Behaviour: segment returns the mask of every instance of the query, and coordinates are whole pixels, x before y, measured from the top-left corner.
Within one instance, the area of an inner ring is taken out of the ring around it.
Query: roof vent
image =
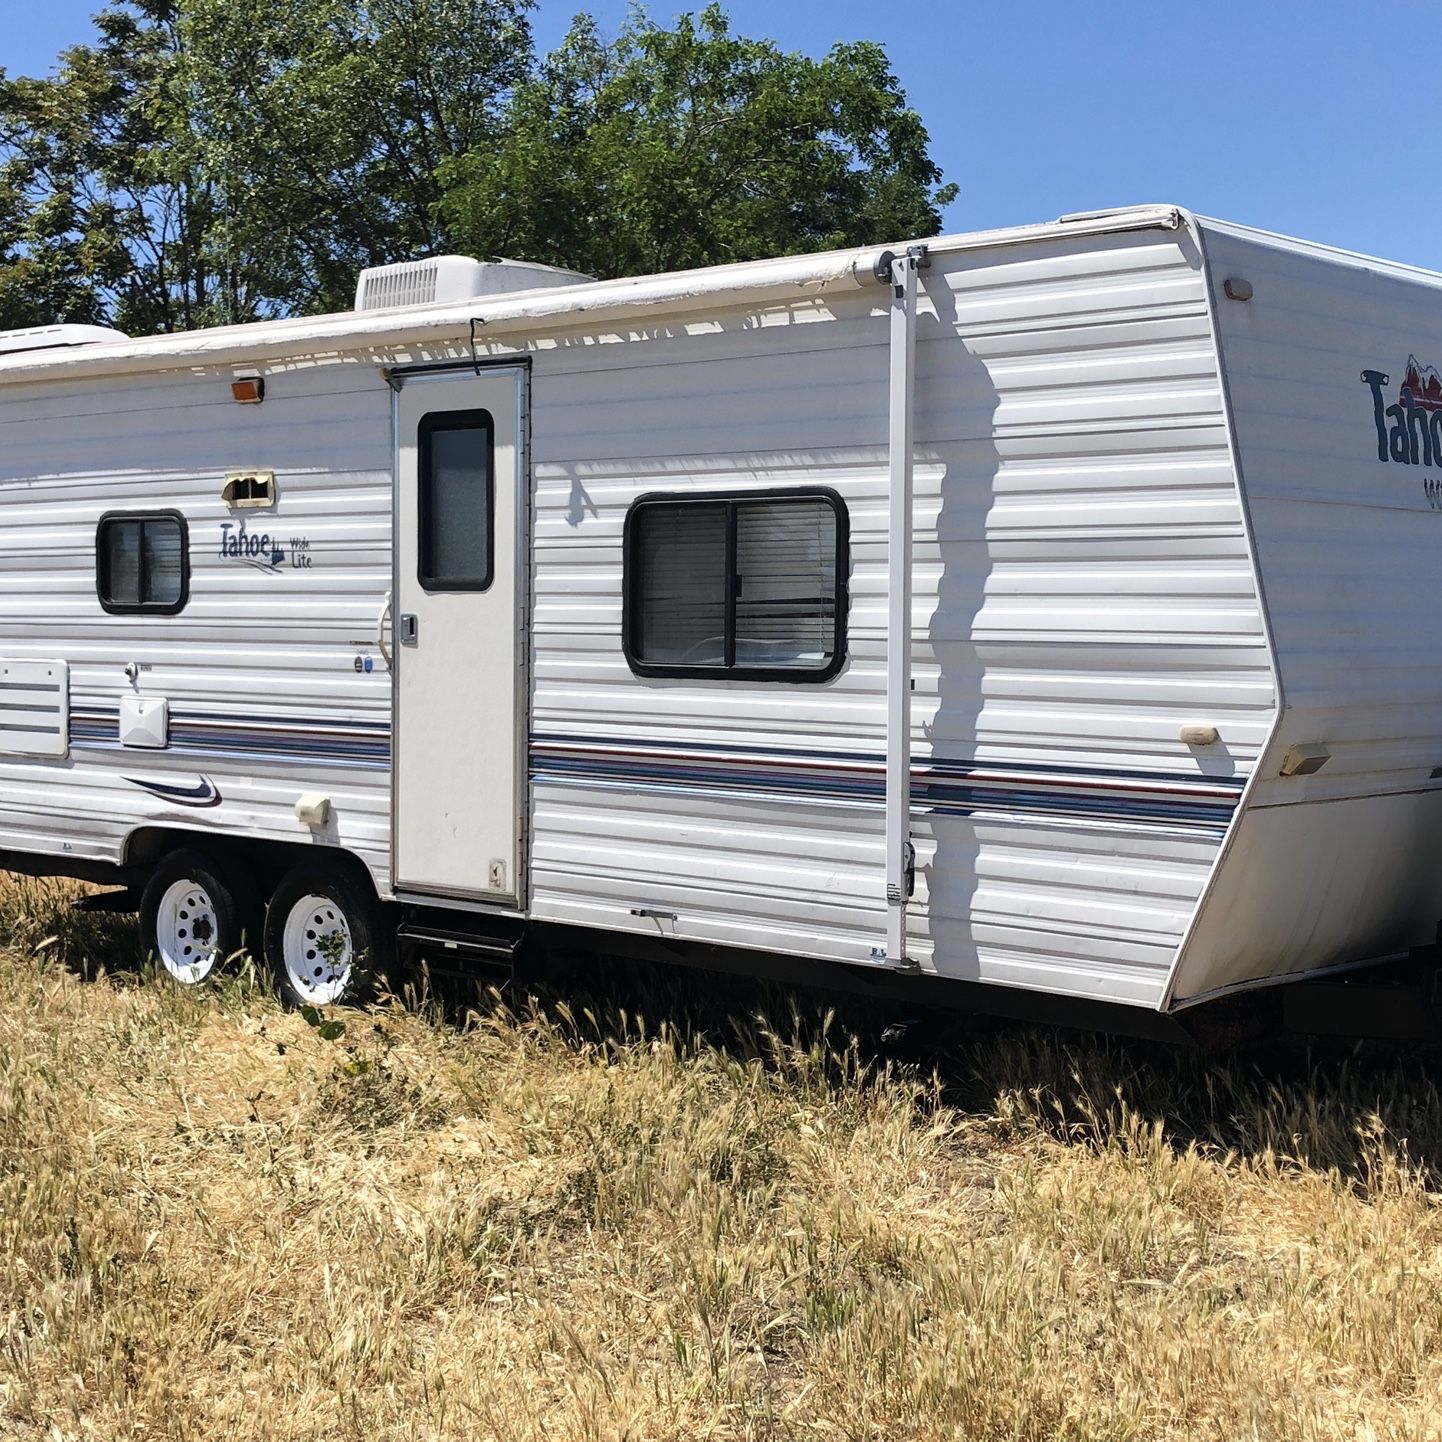
[[[484,262],[469,257],[449,255],[364,269],[358,279],[355,304],[356,311],[372,311],[429,304],[462,302],[483,295],[511,293],[571,285],[591,280],[590,276],[545,265],[504,259]]]
[[[0,331],[0,355],[28,351],[95,344],[107,341],[122,341],[129,338],[120,331],[98,326],[71,324],[55,324],[16,330]]]

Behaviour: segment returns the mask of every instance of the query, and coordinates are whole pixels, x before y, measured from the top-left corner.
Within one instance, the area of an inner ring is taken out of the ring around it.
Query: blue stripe
[[[875,752],[790,750],[753,744],[723,745],[669,739],[656,745],[558,733],[534,738],[529,779],[618,789],[795,799],[801,802],[873,806],[885,800],[885,761]],[[912,775],[912,802],[941,815],[1010,814],[1121,824],[1177,827],[1220,837],[1233,815],[1246,778],[1030,762],[985,763],[957,758],[919,758]],[[201,711],[172,718],[170,753],[288,762],[311,760],[334,766],[385,769],[391,762],[390,724],[369,719],[328,726],[312,717],[288,718]],[[78,746],[134,753],[118,743],[118,713],[89,708],[71,716],[71,736]]]
[[[935,757],[913,770],[912,801],[940,815],[1011,814],[1063,820],[1181,828],[1219,838],[1233,816],[1244,780],[1152,771],[1128,771],[1021,763],[987,764]],[[585,738],[566,738],[538,737],[532,752],[530,780],[634,790],[793,798],[797,801],[877,805],[885,796],[885,760],[874,753],[825,753],[667,742],[650,748]]]
[[[967,775],[1000,771],[1050,776],[1072,776],[1090,781],[1145,782],[1212,787],[1242,792],[1247,778],[1239,776],[1211,776],[1192,771],[1187,772],[1087,766],[1019,761],[987,764],[972,760],[934,756],[914,759],[914,771]],[[653,746],[641,743],[638,749],[733,756],[770,757],[821,763],[851,763],[884,768],[885,756],[875,752],[823,750],[794,751],[772,746],[678,740],[669,737]],[[638,748],[635,739],[620,740],[580,734],[548,733],[533,738],[534,747],[543,750],[555,747],[600,748]]]
[[[1022,811],[1062,816],[1083,816],[1099,819],[1170,822],[1190,826],[1225,829],[1235,811],[1235,804],[1210,804],[1178,797],[1154,798],[1077,795],[1060,791],[1012,790],[982,785],[967,787],[933,787],[913,784],[912,799],[928,801],[936,811],[972,814],[978,811]]]
[[[258,717],[244,714],[200,711],[171,717],[168,753],[214,757],[241,757],[289,762],[300,759],[347,767],[388,768],[391,757],[390,730],[388,722],[354,721],[342,726],[322,724],[311,718]],[[71,740],[83,749],[122,750],[133,755],[133,748],[121,747],[118,738],[119,713],[90,708],[73,713],[70,722]]]

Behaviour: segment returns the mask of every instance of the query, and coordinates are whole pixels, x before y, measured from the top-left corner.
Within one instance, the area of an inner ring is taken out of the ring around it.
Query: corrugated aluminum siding
[[[920,852],[912,951],[941,974],[1154,1004],[1272,716],[1272,687],[1226,438],[1199,261],[1186,232],[1160,229],[1103,236],[1055,234],[1019,245],[940,256],[926,276],[919,348],[913,822]],[[866,963],[884,937],[883,796],[887,346],[880,292],[533,336],[534,690],[530,722],[532,910],[540,917]],[[71,662],[71,753],[67,760],[0,764],[0,846],[111,857],[129,828],[145,821],[303,840],[290,808],[300,789],[332,794],[342,843],[388,878],[389,688],[382,668],[359,674],[389,575],[391,453],[388,398],[373,366],[330,359],[271,370],[264,407],[234,407],[222,372],[6,387],[0,434],[9,563],[0,579],[0,654]],[[848,665],[827,685],[638,679],[620,651],[623,521],[639,493],[832,486],[848,506],[851,553]],[[191,523],[192,601],[176,618],[105,617],[94,598],[94,526],[101,511],[174,504]],[[265,573],[218,556],[222,473],[239,467],[275,468],[281,495],[279,531],[309,539],[316,566]],[[127,659],[142,665],[141,688],[171,698],[173,748],[160,754],[118,749],[113,725]],[[159,801],[135,781],[212,778],[225,801],[204,811]],[[1215,723],[1223,741],[1205,755],[1179,745],[1179,726]]]
[[[1272,685],[1228,451],[1199,259],[1185,233],[1154,231],[944,257],[927,274],[919,336],[914,821],[920,854],[913,952],[942,974],[1154,1005],[1271,716]],[[873,295],[624,334],[582,337],[536,355],[532,427],[536,495],[532,899],[538,916],[862,962],[883,939],[882,799],[884,728],[886,327]],[[804,485],[834,486],[849,507],[852,560],[848,666],[827,686],[637,679],[621,657],[621,535],[627,507],[638,494]],[[1190,721],[1219,725],[1223,742],[1204,756],[1179,744],[1177,729]]]
[[[1442,592],[1442,455],[1431,466],[1379,460],[1372,391],[1362,372],[1384,373],[1386,403],[1397,403],[1409,361],[1442,366],[1442,277],[1213,222],[1201,223],[1217,292],[1219,334],[1285,709],[1211,897],[1178,968],[1174,995],[1182,1000],[1249,981],[1395,953],[1433,940],[1442,909],[1442,782],[1434,773],[1442,763],[1442,633],[1435,623]],[[1282,757],[1294,743],[1322,743],[1331,757],[1315,776],[1281,776]],[[1228,276],[1245,278],[1254,288],[1250,302],[1233,302],[1220,293]]]
[[[296,841],[311,839],[291,810],[301,790],[321,791],[334,798],[335,840],[360,852],[385,884],[389,849],[389,676],[374,647],[376,619],[389,582],[391,513],[390,395],[371,366],[337,365],[272,369],[263,406],[234,405],[226,372],[8,386],[0,397],[0,508],[5,524],[5,560],[0,572],[0,656],[69,661],[69,755],[51,762],[0,757],[0,848],[113,860],[132,827],[151,823]],[[190,600],[177,616],[104,613],[96,593],[96,529],[102,513],[170,509],[183,513],[189,530]],[[171,745],[161,752],[119,747],[116,730],[127,661],[139,666],[138,692],[169,697]],[[274,468],[281,509],[230,513],[220,497],[226,470]],[[275,567],[220,556],[221,526],[243,520],[249,533],[273,533],[285,555]],[[223,799],[215,806],[183,805],[148,792],[142,782],[192,789],[207,778]],[[293,537],[308,541],[310,566],[294,565]]]

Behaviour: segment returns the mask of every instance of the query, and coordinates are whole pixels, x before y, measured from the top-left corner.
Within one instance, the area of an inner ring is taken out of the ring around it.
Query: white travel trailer
[[[292,997],[332,1002],[399,933],[460,955],[507,951],[524,931],[765,967],[803,957],[825,974],[937,980],[970,1000],[1044,999],[1062,1017],[1101,1001],[1155,1017],[1226,994],[1396,956],[1432,939],[1442,911],[1442,645],[1434,603],[1442,582],[1442,277],[1152,206],[898,246],[608,282],[532,267],[444,258],[366,273],[354,313],[135,340],[66,326],[0,337],[0,864],[142,888],[145,936],[174,976],[197,981],[253,927]]]

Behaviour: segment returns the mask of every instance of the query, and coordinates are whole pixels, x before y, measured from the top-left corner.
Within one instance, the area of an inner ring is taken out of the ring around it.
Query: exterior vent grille
[[[0,659],[0,753],[63,758],[69,749],[68,667],[67,662],[20,659]]]
[[[580,273],[527,262],[504,260],[484,262],[465,256],[442,256],[366,269],[359,276],[354,309],[364,312],[438,303],[458,303],[484,295],[510,293],[577,284],[593,279]]]
[[[435,260],[423,260],[370,269],[362,272],[355,307],[360,312],[434,303],[437,299],[439,266]]]

